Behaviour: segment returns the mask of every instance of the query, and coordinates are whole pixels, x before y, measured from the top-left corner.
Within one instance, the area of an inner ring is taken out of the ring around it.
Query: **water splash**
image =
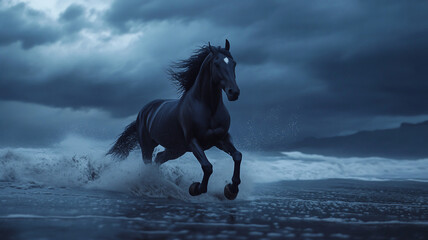
[[[188,188],[192,182],[201,180],[203,173],[199,164],[191,154],[186,154],[179,159],[170,161],[160,167],[143,165],[139,151],[134,151],[125,161],[119,161],[105,156],[105,150],[109,148],[108,143],[81,142],[72,139],[63,142],[52,148],[40,149],[17,148],[13,149],[0,149],[0,181],[11,182],[20,187],[82,187],[92,189],[99,189],[129,193],[140,197],[169,198],[180,199],[186,201],[204,201],[223,200],[223,189],[226,183],[230,183],[233,171],[233,162],[229,156],[217,150],[207,151],[207,155],[213,165],[214,171],[210,180],[208,193],[197,197],[189,197]],[[309,180],[335,178],[346,178],[368,180],[375,180],[400,179],[405,180],[414,179],[423,181],[427,180],[428,164],[428,159],[414,160],[397,160],[382,158],[339,158],[305,154],[297,152],[271,153],[261,153],[244,152],[241,173],[242,182],[238,199],[252,199],[255,183],[266,183],[287,180]]]

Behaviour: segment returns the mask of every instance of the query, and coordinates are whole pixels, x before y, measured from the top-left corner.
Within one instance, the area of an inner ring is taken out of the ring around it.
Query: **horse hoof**
[[[195,182],[191,184],[189,188],[189,194],[192,196],[196,196],[201,194],[200,189],[199,191],[199,187],[200,183],[199,182]]]
[[[226,198],[230,200],[234,200],[237,197],[239,190],[237,186],[236,187],[229,183],[229,184],[226,185],[224,189],[224,194]]]

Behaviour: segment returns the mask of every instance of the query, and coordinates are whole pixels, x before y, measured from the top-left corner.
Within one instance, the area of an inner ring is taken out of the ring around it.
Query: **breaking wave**
[[[190,200],[188,193],[188,187],[192,182],[202,180],[202,171],[196,159],[190,154],[186,154],[177,160],[173,160],[159,167],[143,165],[139,151],[134,151],[125,161],[118,161],[104,155],[110,143],[77,139],[72,137],[52,148],[47,149],[9,148],[0,150],[0,181],[13,183],[22,187],[48,186],[57,187],[81,187],[131,193],[138,196],[181,199]],[[244,152],[241,173],[240,199],[251,198],[251,193],[254,183],[266,183],[287,180],[308,180],[338,178],[369,180],[412,180],[427,181],[428,159],[414,160],[397,160],[382,158],[339,158],[305,154],[298,152],[266,153]],[[209,150],[207,155],[213,165],[214,171],[210,180],[208,193],[202,197],[209,200],[223,198],[223,186],[230,181],[233,171],[233,162],[229,156],[217,150]]]

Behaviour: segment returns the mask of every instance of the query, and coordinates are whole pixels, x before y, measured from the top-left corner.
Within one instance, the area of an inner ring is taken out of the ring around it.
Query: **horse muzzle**
[[[235,90],[230,88],[225,90],[226,94],[229,101],[236,101],[238,98],[240,94],[240,90],[238,89]]]

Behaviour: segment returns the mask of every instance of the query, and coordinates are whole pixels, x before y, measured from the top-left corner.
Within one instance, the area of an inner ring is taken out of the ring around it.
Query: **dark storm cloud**
[[[61,13],[59,17],[60,22],[63,24],[63,30],[67,31],[68,33],[72,33],[77,32],[85,27],[90,27],[90,25],[88,22],[85,17],[85,9],[83,6],[76,4],[72,4],[64,10],[65,11]]]
[[[107,50],[115,45],[102,45],[110,41],[121,44],[127,36],[142,33],[140,38],[122,50],[129,52],[104,55],[98,51],[82,56],[75,54],[69,59],[76,65],[71,69],[64,70],[64,59],[59,59],[61,64],[51,61],[48,70],[28,60],[35,56],[32,52],[16,54],[9,48],[7,61],[1,56],[0,100],[32,103],[61,108],[105,110],[115,117],[133,116],[148,100],[173,96],[174,89],[163,72],[172,61],[188,57],[193,49],[210,41],[215,45],[223,44],[226,37],[231,41],[231,52],[238,63],[237,72],[237,81],[241,89],[241,96],[238,102],[228,103],[233,118],[232,126],[237,138],[246,139],[249,146],[291,141],[308,136],[327,136],[368,127],[384,127],[381,122],[373,119],[387,119],[389,125],[395,118],[402,120],[404,116],[415,118],[428,114],[428,81],[427,59],[428,51],[428,21],[426,13],[428,3],[423,1],[339,1],[317,2],[295,1],[139,1],[135,0],[123,1],[115,0],[105,12],[99,13],[96,25],[91,25],[86,16],[90,11],[83,6],[72,4],[60,13],[57,21],[46,21],[47,17],[41,12],[33,10],[22,3],[0,11],[0,19],[12,19],[7,23],[0,21],[0,46],[4,49],[12,43],[20,42],[27,48],[41,44],[47,44],[64,39],[77,42],[84,38],[78,34],[82,28],[89,27],[95,36],[101,32],[111,32],[98,43]],[[120,70],[108,72],[109,68]]]
[[[52,76],[47,80],[42,82],[28,81],[0,81],[0,100],[42,104],[47,106],[78,109],[93,108],[97,108],[105,110],[111,113],[116,117],[123,117],[140,110],[142,102],[147,102],[156,97],[161,93],[164,86],[154,83],[148,84],[144,82],[125,78],[112,82],[99,75],[95,82],[91,76],[78,71],[71,71]]]
[[[85,27],[90,27],[84,16],[85,10],[83,6],[75,4],[70,5],[63,13],[61,13],[58,21],[47,16],[44,12],[36,10],[28,6],[24,3],[19,3],[10,7],[0,8],[0,45],[8,45],[19,41],[24,49],[28,49],[38,45],[42,45],[56,42],[69,34],[77,32]]]
[[[425,95],[428,91],[428,83],[427,79],[428,73],[427,65],[428,61],[426,57],[428,53],[428,34],[422,36],[418,36],[418,40],[404,38],[404,39],[397,40],[396,44],[388,46],[381,46],[368,52],[364,51],[355,54],[350,58],[327,58],[322,62],[311,63],[311,70],[313,74],[322,78],[328,85],[329,91],[334,93],[332,97],[322,96],[324,100],[325,104],[324,108],[331,108],[337,111],[351,111],[362,114],[407,115],[427,114],[428,99]],[[341,105],[346,104],[342,110]],[[346,100],[341,102],[336,99]],[[335,105],[339,109],[334,109]]]
[[[257,0],[245,1],[220,1],[216,2],[188,0],[180,1],[157,1],[153,0],[145,1],[131,0],[125,1],[115,0],[110,10],[106,12],[106,20],[125,31],[129,27],[128,23],[137,22],[144,22],[168,20],[198,21],[205,20],[218,24],[226,26],[233,26],[244,27],[265,19],[273,12],[279,4],[275,1],[266,1],[261,4]]]
[[[406,3],[376,4],[369,4],[365,2],[359,4],[359,13],[352,18],[344,26],[337,28],[338,32],[343,31],[337,39],[331,39],[333,46],[325,45],[324,51],[312,55],[302,60],[301,64],[315,77],[326,83],[327,90],[307,107],[320,108],[328,112],[349,112],[358,115],[364,114],[373,115],[411,115],[426,114],[428,110],[425,106],[428,102],[423,93],[428,90],[426,81],[428,73],[425,67],[427,63],[426,57],[428,46],[428,25],[424,9],[428,8],[427,4],[422,2],[410,4]]]
[[[72,21],[77,19],[83,15],[85,11],[84,7],[80,5],[76,4],[71,4],[60,16],[60,20],[68,21]]]
[[[21,42],[24,48],[30,48],[37,45],[53,42],[57,40],[61,35],[55,24],[51,23],[49,18],[46,17],[44,13],[27,7],[23,2],[6,9],[0,9],[0,45],[4,45],[16,42]]]

